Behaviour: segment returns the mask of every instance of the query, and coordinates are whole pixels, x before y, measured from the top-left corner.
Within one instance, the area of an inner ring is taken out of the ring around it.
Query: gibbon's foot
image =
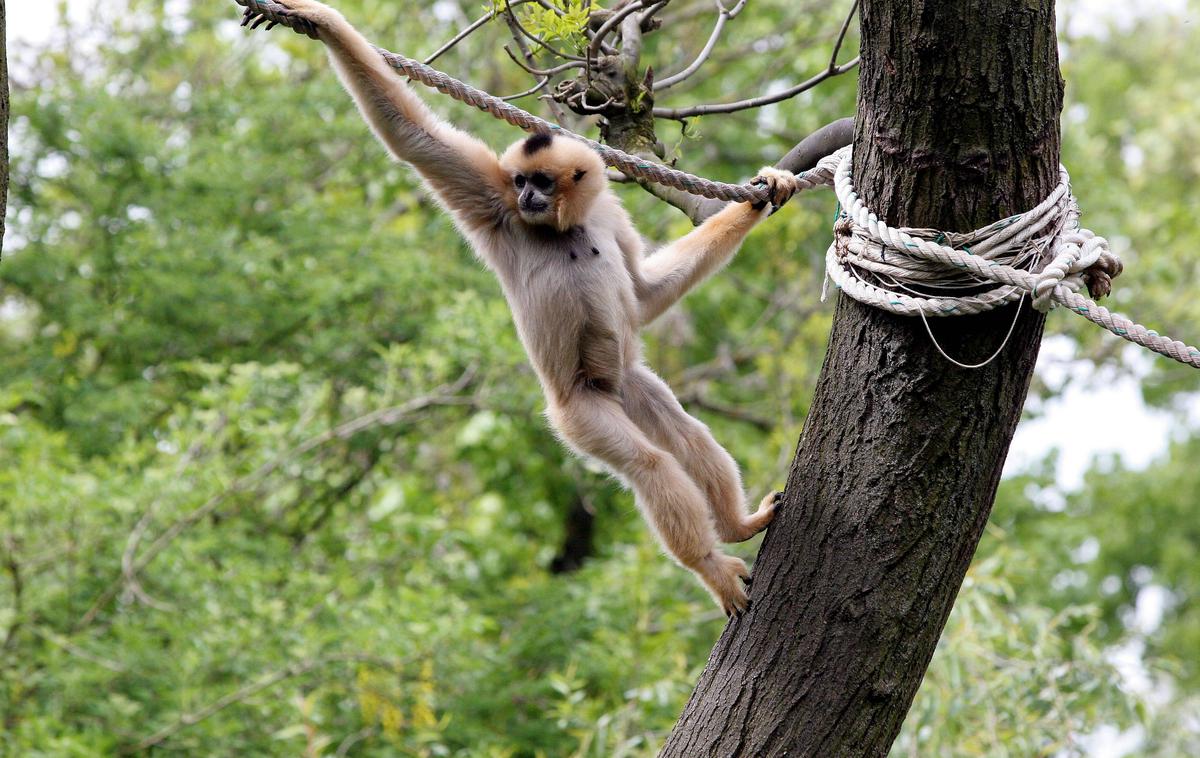
[[[731,533],[722,537],[729,536],[723,541],[730,542],[739,542],[747,540],[767,527],[772,521],[779,505],[782,501],[782,492],[772,492],[762,499],[758,508],[753,514],[746,515],[740,526]]]
[[[762,185],[768,188],[772,214],[787,202],[797,190],[798,184],[794,174],[787,171],[768,166],[761,169],[756,177],[751,181],[751,185]],[[768,200],[756,202],[753,206],[757,211],[764,208]]]
[[[742,559],[714,551],[695,565],[694,570],[725,612],[727,616],[744,612],[749,606],[749,600],[741,581],[750,576],[749,568]]]

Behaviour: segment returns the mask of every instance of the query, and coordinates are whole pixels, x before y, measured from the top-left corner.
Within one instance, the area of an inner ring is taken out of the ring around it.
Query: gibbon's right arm
[[[339,77],[376,135],[395,156],[413,165],[452,213],[469,227],[490,227],[513,210],[510,179],[502,169],[496,156],[484,143],[441,120],[416,96],[366,39],[337,11],[314,0],[277,0],[314,24],[320,39],[326,46]]]
[[[638,262],[636,269],[631,269],[639,305],[640,325],[649,324],[699,283],[729,262],[751,229],[770,213],[764,204],[730,203],[687,235]],[[764,167],[754,181],[767,185],[773,206],[777,208],[786,202],[796,190],[797,184],[793,174],[770,167]]]

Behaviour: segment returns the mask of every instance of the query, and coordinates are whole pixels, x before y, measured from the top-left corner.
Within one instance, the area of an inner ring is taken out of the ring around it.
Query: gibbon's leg
[[[704,495],[674,456],[653,443],[628,416],[614,397],[590,390],[579,390],[560,403],[552,404],[548,412],[552,424],[572,447],[607,464],[632,487],[637,502],[662,544],[683,565],[696,573],[727,614],[744,611],[748,601],[742,582],[750,573],[741,559],[721,553],[716,547],[716,538]]]
[[[664,381],[643,365],[628,371],[624,385],[623,405],[627,413],[652,441],[674,454],[693,481],[703,489],[712,513],[718,537],[724,542],[739,542],[748,539],[766,527],[773,519],[779,494],[774,492],[764,498],[754,513],[747,513],[744,493],[738,467],[731,455],[716,441],[705,424],[687,414]]]

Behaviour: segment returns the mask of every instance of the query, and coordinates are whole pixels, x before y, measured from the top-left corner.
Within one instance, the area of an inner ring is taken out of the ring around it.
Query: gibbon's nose
[[[544,211],[548,208],[548,204],[544,201],[540,199],[532,192],[527,190],[520,195],[519,202],[522,210],[533,212],[540,212]]]

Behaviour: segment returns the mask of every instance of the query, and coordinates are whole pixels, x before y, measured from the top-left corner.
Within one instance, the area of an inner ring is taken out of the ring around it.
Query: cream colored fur
[[[512,310],[519,334],[546,394],[548,420],[570,447],[605,463],[634,490],[637,503],[663,545],[683,565],[696,573],[728,614],[744,610],[748,602],[742,581],[750,575],[743,560],[721,553],[716,541],[744,541],[767,526],[774,515],[775,495],[765,498],[754,513],[747,513],[738,467],[703,424],[686,413],[666,384],[643,363],[637,331],[730,260],[751,228],[769,213],[746,204],[729,205],[685,237],[649,255],[619,200],[608,188],[603,164],[587,146],[561,136],[531,153],[519,141],[499,159],[485,144],[438,119],[338,12],[314,0],[280,0],[315,24],[341,79],[378,137],[397,157],[414,165],[485,263],[497,275]],[[536,172],[555,178],[555,188],[543,222],[518,208],[514,178]],[[796,189],[792,175],[767,168],[760,175],[779,205]]]

